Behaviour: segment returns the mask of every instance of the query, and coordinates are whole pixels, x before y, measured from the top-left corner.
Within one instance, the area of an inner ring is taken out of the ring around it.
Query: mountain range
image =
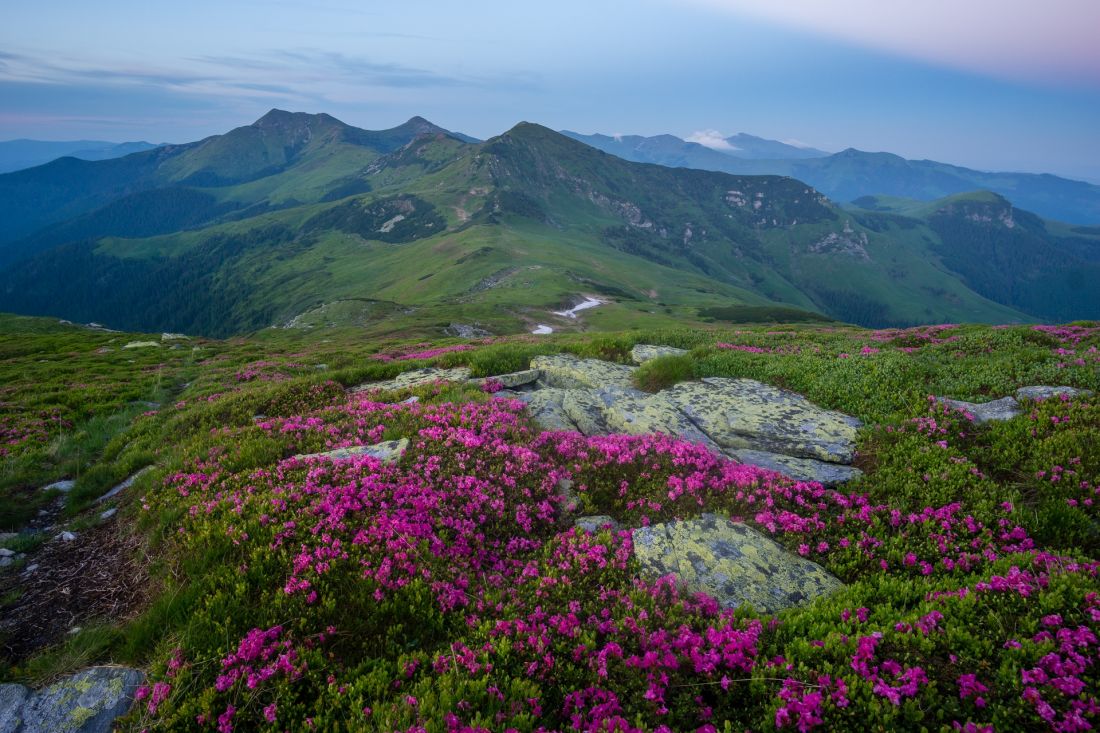
[[[1090,284],[1100,278],[1100,228],[1049,222],[993,192],[970,192],[931,202],[869,195],[843,209],[814,187],[790,176],[736,174],[629,162],[536,124],[523,123],[482,143],[415,117],[396,128],[369,132],[330,117],[273,110],[254,123],[198,142],[165,146],[112,160],[84,161],[71,158],[0,176],[0,310],[106,323],[116,328],[226,335],[270,327],[354,326],[374,332],[432,332],[469,326],[503,334],[550,322],[557,328],[624,328],[643,320],[654,325],[774,315],[778,306],[867,326],[956,321],[1014,322],[1098,317],[1100,294]],[[605,302],[577,319],[551,314],[588,296]]]
[[[626,160],[677,167],[689,167],[741,175],[756,174],[789,176],[808,183],[835,201],[846,203],[867,195],[904,197],[927,201],[975,190],[988,190],[999,194],[1021,208],[1051,219],[1086,225],[1100,224],[1100,186],[1047,174],[980,171],[929,160],[908,160],[892,153],[862,151],[851,148],[832,155],[812,149],[801,148],[742,134],[724,139],[722,147],[709,147],[670,135],[648,137],[630,136],[583,135],[564,130],[563,134]]]
[[[37,166],[67,156],[87,160],[106,160],[152,149],[160,146],[142,141],[119,143],[89,140],[67,141],[47,141],[20,139],[0,142],[0,173],[9,172]]]

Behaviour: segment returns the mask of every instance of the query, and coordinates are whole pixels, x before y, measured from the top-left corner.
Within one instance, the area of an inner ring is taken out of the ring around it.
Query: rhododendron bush
[[[674,438],[541,433],[529,424],[521,403],[469,388],[466,402],[384,403],[371,396],[348,399],[323,385],[286,403],[315,406],[212,431],[201,452],[142,498],[146,515],[170,518],[166,549],[202,582],[203,593],[182,631],[167,644],[130,720],[137,728],[217,730],[545,731],[822,730],[1089,730],[1100,724],[1100,584],[1097,577],[1100,407],[1085,398],[1026,403],[1028,413],[1006,424],[981,426],[932,402],[906,420],[868,429],[861,451],[871,457],[865,479],[834,490],[745,466]],[[747,609],[722,610],[713,598],[681,590],[674,578],[640,577],[628,529],[590,533],[571,527],[574,514],[609,514],[628,528],[706,512],[719,512],[754,526],[795,552],[824,565],[849,585],[835,595],[770,618]],[[407,453],[391,464],[367,456],[339,459],[296,455],[401,437],[411,439]],[[945,328],[904,335],[915,346],[943,341]]]

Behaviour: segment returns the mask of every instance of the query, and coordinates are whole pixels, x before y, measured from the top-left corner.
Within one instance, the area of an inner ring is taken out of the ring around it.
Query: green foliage
[[[692,379],[694,375],[694,360],[688,355],[671,355],[653,359],[645,363],[634,373],[633,380],[636,387],[646,392],[656,392],[684,381]]]

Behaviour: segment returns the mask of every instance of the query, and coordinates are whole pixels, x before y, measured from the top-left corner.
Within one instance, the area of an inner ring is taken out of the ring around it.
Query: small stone
[[[153,466],[146,466],[135,473],[111,489],[96,500],[98,502],[103,502],[117,495],[132,485],[139,477],[152,470]]]
[[[1091,396],[1093,393],[1091,390],[1081,389],[1065,386],[1026,386],[1018,389],[1015,394],[1017,400],[1031,400],[1035,401],[1048,399],[1065,395],[1071,398]]]
[[[515,372],[470,380],[475,384],[482,385],[492,382],[498,383],[505,388],[513,388],[533,383],[539,379],[541,375],[541,371],[537,369],[529,369]]]
[[[609,527],[613,531],[618,531],[621,525],[609,515],[590,515],[577,518],[574,522],[574,527],[591,534],[599,531],[605,527]]]
[[[69,531],[63,531],[54,538],[66,542],[70,542],[76,540],[77,535]]]
[[[54,490],[66,493],[70,491],[75,485],[75,480],[62,480],[50,484],[42,488],[43,491],[49,491]]]
[[[631,351],[631,358],[634,363],[640,365],[657,358],[668,356],[679,356],[689,353],[684,349],[669,346],[642,344],[636,344]]]
[[[70,635],[74,635],[78,634],[82,631],[82,627],[78,626],[75,626],[71,628],[66,632]]]
[[[0,548],[0,557],[13,557],[16,553],[12,550],[8,548]]]
[[[109,519],[114,516],[117,512],[117,508],[111,508],[104,511],[100,514],[100,518],[103,520]]]
[[[7,567],[13,564],[14,562],[13,558],[9,556],[0,557],[0,567]]]
[[[1022,414],[1022,410],[1018,402],[1012,396],[984,403],[974,403],[939,397],[935,397],[937,402],[955,410],[962,410],[970,414],[973,418],[974,423],[981,424],[992,421],[1003,421],[1011,419]]]
[[[413,395],[401,401],[401,404],[414,404],[419,402],[420,400],[419,396]]]
[[[30,574],[35,572],[39,567],[38,563],[34,563],[27,565],[23,572],[24,575]]]
[[[153,341],[134,341],[126,344],[121,348],[125,349],[154,348],[160,348],[160,343]]]

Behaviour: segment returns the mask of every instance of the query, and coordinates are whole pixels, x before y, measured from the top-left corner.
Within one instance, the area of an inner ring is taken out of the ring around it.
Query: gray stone
[[[16,733],[22,727],[22,711],[28,697],[33,693],[23,685],[15,684],[0,684],[0,733]]]
[[[747,526],[714,514],[704,514],[696,519],[656,524],[633,530],[634,552],[644,574],[652,580],[672,574],[686,590],[705,593],[716,599],[724,609],[748,605],[763,613],[775,613],[783,609],[804,604],[816,598],[839,590],[844,585],[818,564],[793,554],[766,536]]]
[[[609,515],[590,515],[577,518],[574,522],[574,527],[589,533],[596,533],[608,525],[612,531],[618,531],[621,525]]]
[[[647,394],[638,390],[613,387],[596,391],[595,396],[603,405],[602,419],[610,432],[640,435],[660,433],[691,442],[703,444],[712,451],[720,452],[720,447],[706,434],[702,431],[662,393]]]
[[[116,496],[133,485],[138,478],[152,470],[153,466],[146,466],[135,473],[111,489],[96,500],[98,502],[104,502]]]
[[[541,371],[537,369],[529,369],[515,372],[470,380],[474,383],[482,385],[490,381],[498,383],[504,387],[509,389],[531,384],[537,381],[541,375]]]
[[[126,344],[121,348],[125,349],[156,348],[160,348],[160,343],[153,341],[134,341]]]
[[[16,553],[12,550],[8,548],[0,548],[0,557],[13,557]]]
[[[1092,396],[1093,392],[1091,390],[1075,388],[1066,386],[1026,386],[1018,389],[1015,394],[1016,400],[1044,400],[1065,395],[1071,398]]]
[[[164,332],[162,335],[161,340],[167,342],[165,341],[184,340],[190,340],[190,337],[184,334],[179,333],[175,333]]]
[[[114,516],[117,512],[117,508],[111,508],[104,511],[100,514],[100,519],[105,520],[109,519]]]
[[[976,425],[992,421],[1002,421],[1011,419],[1023,413],[1022,409],[1014,397],[1006,397],[986,403],[974,403],[939,397],[935,397],[937,402],[955,410],[962,410],[971,415]]]
[[[78,536],[72,532],[68,531],[63,531],[54,538],[62,541],[69,542],[74,541]]]
[[[2,556],[0,559],[0,567],[8,567],[14,563],[13,557],[7,556]]]
[[[453,323],[443,329],[445,335],[450,335],[468,339],[488,337],[492,335],[490,331],[471,324]]]
[[[570,479],[563,478],[558,481],[558,495],[562,501],[561,505],[564,512],[568,513],[576,511],[580,501],[579,497],[575,491],[573,491],[574,482]]]
[[[294,458],[301,460],[320,458],[334,460],[353,458],[361,456],[369,456],[386,464],[398,460],[408,447],[409,441],[406,437],[398,440],[387,441],[367,446],[357,446],[338,449],[320,453],[295,455]]]
[[[566,414],[580,432],[587,436],[604,435],[612,432],[607,422],[605,414],[605,404],[597,394],[597,390],[583,389],[567,389],[564,393],[562,405]]]
[[[740,463],[756,466],[780,473],[797,481],[814,482],[830,487],[849,482],[863,475],[860,470],[849,466],[812,459],[800,458],[764,451],[741,449],[727,451],[729,456]]]
[[[22,720],[22,728],[11,729],[20,733],[110,733],[114,720],[129,711],[137,687],[145,679],[141,671],[119,667],[95,667],[81,672],[26,697],[18,714]]]
[[[62,492],[69,492],[75,485],[75,480],[61,480],[42,487],[42,491],[49,491],[54,490]]]
[[[376,382],[367,383],[354,387],[351,391],[355,393],[374,391],[390,391],[411,388],[439,382],[466,382],[470,380],[470,369],[466,367],[458,367],[450,369],[444,369],[432,367],[427,367],[404,372],[393,379]]]
[[[657,358],[668,356],[679,356],[689,353],[687,350],[669,346],[638,344],[631,349],[631,358],[634,363],[640,365]]]
[[[708,378],[701,381],[680,383],[660,393],[689,418],[699,429],[724,448],[759,450],[838,463],[850,463],[854,454],[855,438],[862,423],[853,417],[819,407],[800,395],[749,379]]]
[[[530,368],[542,371],[541,381],[548,386],[568,389],[601,388],[616,386],[627,388],[632,387],[632,375],[637,368],[594,359],[582,359],[568,354],[538,355],[531,360]]]
[[[527,403],[527,411],[538,427],[545,431],[577,431],[578,427],[570,418],[566,412],[563,403],[567,390],[555,388],[546,388],[518,395],[518,399]]]

